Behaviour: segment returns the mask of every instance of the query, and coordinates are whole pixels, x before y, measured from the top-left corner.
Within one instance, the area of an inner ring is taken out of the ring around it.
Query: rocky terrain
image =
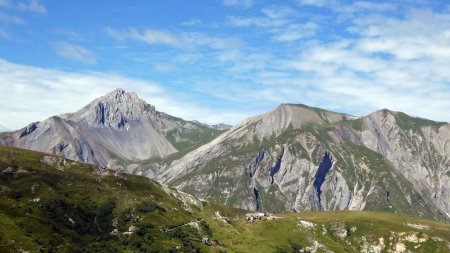
[[[245,217],[248,212],[205,201],[143,177],[121,173],[102,166],[83,164],[54,155],[8,147],[0,147],[0,252],[264,252],[445,252],[450,250],[450,226],[442,223],[398,214],[371,212],[307,212],[299,214],[275,214],[276,219],[248,222]]]
[[[212,139],[221,132],[213,128],[199,123],[187,121],[159,112],[151,105],[142,100],[134,93],[118,89],[93,101],[77,112],[54,116],[41,122],[32,123],[22,129],[9,134],[3,134],[0,138],[0,144],[57,154],[82,162],[106,166],[131,172],[146,160],[163,158],[171,154],[187,149],[191,149]]]
[[[314,210],[375,210],[405,213],[445,221],[449,221],[450,205],[450,125],[418,118],[414,118],[402,113],[383,110],[358,118],[302,105],[284,104],[270,112],[244,121],[212,141],[187,154],[160,171],[157,179],[197,196],[210,199],[232,206],[251,210],[296,212]]]

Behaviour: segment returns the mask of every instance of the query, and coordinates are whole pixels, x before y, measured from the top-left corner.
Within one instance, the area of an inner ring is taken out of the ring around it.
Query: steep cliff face
[[[62,155],[68,158],[83,162],[104,165],[113,168],[121,168],[130,172],[138,166],[139,161],[165,157],[182,149],[185,142],[192,143],[208,141],[221,132],[197,123],[187,121],[156,111],[154,107],[139,98],[137,94],[118,89],[102,97],[98,98],[75,113],[70,113],[52,117],[44,121],[33,123],[18,131],[2,136],[3,145],[13,146]],[[205,140],[195,139],[196,135],[205,135]]]
[[[378,210],[408,213],[448,221],[449,205],[449,164],[448,141],[450,140],[449,125],[409,117],[403,114],[386,111],[379,111],[366,117],[356,118],[343,114],[339,114],[300,105],[282,105],[269,113],[246,120],[211,142],[189,153],[182,158],[173,162],[157,178],[198,196],[209,198],[232,206],[253,210],[276,211],[335,210]]]
[[[394,168],[406,178],[410,182],[418,192],[422,192],[429,196],[436,205],[442,210],[450,215],[450,124],[435,122],[417,118],[413,118],[405,114],[398,112],[392,112],[384,110],[372,114],[364,118],[363,129],[359,132],[363,145],[381,154],[392,163]]]

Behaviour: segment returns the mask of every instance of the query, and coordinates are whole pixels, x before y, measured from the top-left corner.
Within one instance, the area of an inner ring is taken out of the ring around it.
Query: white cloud
[[[129,28],[125,30],[120,30],[108,27],[105,30],[109,36],[117,40],[131,40],[144,42],[148,44],[163,44],[179,48],[189,49],[198,46],[203,46],[215,49],[223,49],[232,47],[236,48],[242,46],[243,42],[239,39],[233,37],[217,36],[212,36],[201,33],[189,32],[181,33],[177,36],[170,32],[166,31],[149,29],[145,29],[141,31],[135,28]]]
[[[273,5],[263,8],[261,11],[267,16],[272,19],[279,19],[294,16],[298,15],[298,12],[295,10],[287,6]]]
[[[450,58],[450,15],[439,14],[435,13],[430,10],[417,10],[415,9],[410,11],[404,19],[395,18],[378,15],[379,16],[371,16],[354,20],[354,25],[348,30],[361,36],[363,38],[359,40],[359,49],[368,53],[383,53],[391,55],[400,60],[414,60],[426,58],[431,59],[438,59],[445,60]]]
[[[97,62],[96,57],[92,52],[85,48],[71,43],[65,42],[58,42],[60,43],[55,43],[54,46],[56,53],[61,57],[72,60],[88,64],[94,64]]]
[[[263,27],[280,27],[288,23],[288,21],[284,19],[273,19],[265,17],[242,17],[230,16],[232,17],[228,17],[228,23],[233,26],[240,27],[252,26]]]
[[[187,26],[195,26],[202,25],[203,23],[200,19],[194,18],[195,19],[191,19],[186,21],[182,23],[182,25]]]
[[[2,23],[11,24],[15,24],[19,25],[26,24],[26,21],[22,18],[17,16],[5,14],[5,13],[0,12],[0,22]]]
[[[64,37],[71,40],[81,41],[85,41],[87,39],[83,35],[71,29],[67,28],[56,28],[58,29],[53,29],[53,31],[51,31],[57,35]]]
[[[193,47],[197,46],[204,47],[208,47],[214,49],[237,49],[243,46],[245,44],[242,40],[235,37],[225,36],[214,36],[208,35],[201,33],[196,33],[192,32],[190,33],[183,33],[181,36],[183,43],[184,44],[189,47]]]
[[[19,2],[17,5],[17,9],[21,10],[22,11],[27,11],[39,14],[46,14],[47,12],[47,10],[44,5],[41,4],[39,0],[30,0],[26,2]]]
[[[8,40],[10,39],[10,37],[9,33],[5,30],[1,28],[0,29],[0,38],[2,38]]]
[[[154,44],[160,44],[167,45],[175,47],[181,47],[183,46],[179,38],[167,31],[151,29],[144,29],[142,32],[135,28],[129,28],[125,30],[120,30],[109,27],[108,26],[105,30],[108,35],[115,39],[120,40],[133,40],[142,42],[153,45]]]
[[[292,42],[301,39],[313,36],[320,27],[317,23],[310,21],[303,23],[297,22],[295,18],[300,15],[297,11],[287,6],[279,5],[273,5],[260,10],[265,15],[257,17],[238,17],[234,16],[228,17],[228,22],[231,26],[240,27],[249,27],[254,26],[262,28],[260,32],[272,34],[272,38],[274,41],[285,42]]]
[[[384,2],[380,2],[360,1],[356,1],[351,4],[345,5],[337,5],[333,6],[340,12],[345,13],[359,13],[364,11],[375,12],[380,12],[393,11],[397,10],[398,6],[394,3]]]
[[[310,6],[321,7],[325,7],[329,6],[334,5],[335,1],[331,0],[298,0],[298,3],[301,5]]]
[[[234,111],[229,109],[213,108],[201,104],[185,94],[171,92],[164,89],[162,85],[151,81],[133,78],[113,73],[93,72],[70,72],[53,69],[42,68],[16,64],[0,59],[0,83],[4,84],[0,96],[0,124],[10,129],[18,129],[32,122],[43,120],[53,115],[76,111],[93,100],[117,88],[123,88],[129,91],[135,91],[142,99],[155,106],[157,110],[189,120],[195,119],[210,124],[221,122],[234,123],[249,115],[238,110]]]
[[[229,6],[238,7],[248,8],[252,6],[253,6],[254,2],[253,0],[223,0],[223,5],[226,6],[231,7]]]
[[[190,55],[195,55],[195,58],[187,57],[183,57],[185,62],[187,58],[198,59],[199,57],[204,59],[205,54],[221,61],[226,61],[235,60],[240,53],[241,48],[245,46],[245,44],[241,39],[231,36],[214,36],[203,33],[193,32],[183,32],[176,35],[167,31],[145,29],[141,31],[135,28],[129,28],[126,30],[120,30],[113,28],[106,28],[105,32],[114,39],[119,40],[131,40],[144,42],[151,45],[156,44],[162,44],[174,47],[187,52],[198,52]]]
[[[301,24],[291,24],[283,28],[271,30],[274,34],[273,39],[277,41],[286,42],[290,42],[298,40],[304,38],[313,36],[319,28],[319,25],[313,22],[307,22],[309,23]]]
[[[178,68],[175,66],[171,64],[167,63],[156,63],[158,64],[154,64],[152,68],[153,68],[154,71],[162,73],[170,73],[178,71]]]
[[[0,0],[0,7],[10,7],[11,3],[9,0]]]

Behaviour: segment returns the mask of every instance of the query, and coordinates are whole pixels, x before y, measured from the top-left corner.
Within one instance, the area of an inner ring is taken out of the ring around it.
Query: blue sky
[[[247,117],[266,112],[281,103],[300,103],[359,116],[384,108],[401,111],[417,116],[448,122],[450,117],[450,4],[445,1],[384,1],[300,0],[271,1],[265,0],[216,0],[112,1],[0,0],[0,124],[10,129],[18,129],[33,121],[39,121],[56,114],[75,111],[95,98],[120,87],[137,93],[147,102],[155,105],[158,110],[187,119],[211,123],[223,122],[235,124]]]

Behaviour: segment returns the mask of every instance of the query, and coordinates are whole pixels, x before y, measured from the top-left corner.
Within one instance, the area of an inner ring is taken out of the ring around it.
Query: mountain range
[[[296,104],[283,104],[269,112],[246,120],[227,130],[226,126],[210,126],[194,121],[186,121],[158,111],[133,93],[119,89],[93,101],[77,112],[54,116],[41,122],[32,123],[19,131],[0,134],[0,144],[56,154],[78,161],[106,166],[113,169],[147,176],[196,196],[234,207],[250,210],[277,212],[299,212],[315,210],[371,210],[403,213],[448,222],[450,217],[450,124],[412,117],[400,112],[381,110],[362,117],[357,117]]]

